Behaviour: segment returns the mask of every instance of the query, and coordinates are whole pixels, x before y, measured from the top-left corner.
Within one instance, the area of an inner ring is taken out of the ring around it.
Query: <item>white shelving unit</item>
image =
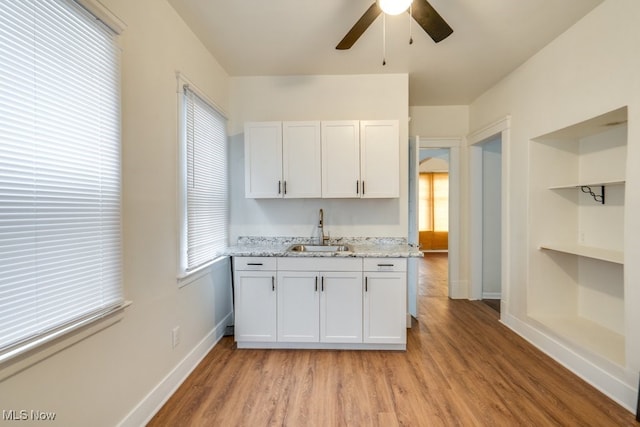
[[[619,180],[617,181],[595,182],[575,183],[566,185],[562,185],[549,187],[550,190],[556,190],[576,188],[580,188],[584,186],[592,187],[607,186],[621,185],[625,185],[625,180]]]
[[[530,279],[527,305],[529,316],[540,324],[550,333],[593,360],[606,360],[599,368],[606,369],[611,364],[621,367],[626,365],[624,277],[624,204],[627,136],[627,111],[625,107],[577,124],[534,138],[530,147],[530,204],[531,208],[530,241],[534,246],[530,254]]]
[[[605,261],[617,264],[624,264],[624,253],[621,251],[598,248],[578,245],[562,244],[542,244],[539,249],[549,250],[593,259]]]

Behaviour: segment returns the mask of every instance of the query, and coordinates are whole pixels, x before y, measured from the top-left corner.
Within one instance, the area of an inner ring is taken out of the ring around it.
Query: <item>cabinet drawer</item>
[[[278,259],[278,269],[282,271],[362,271],[362,258],[315,257],[282,257]]]
[[[379,271],[406,271],[406,258],[364,258],[364,271],[370,271],[374,272]]]
[[[245,271],[276,270],[277,263],[275,257],[234,257],[233,260],[234,265],[234,269],[240,271]]]

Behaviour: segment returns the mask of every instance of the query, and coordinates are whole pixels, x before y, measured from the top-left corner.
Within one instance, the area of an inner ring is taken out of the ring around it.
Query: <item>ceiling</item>
[[[585,15],[604,0],[428,0],[455,31],[451,36],[436,45],[415,21],[411,22],[414,43],[409,45],[409,14],[386,17],[386,65],[383,67],[383,16],[378,17],[351,49],[340,51],[334,48],[374,0],[168,0],[228,73],[232,76],[264,76],[409,73],[409,105],[467,105]]]

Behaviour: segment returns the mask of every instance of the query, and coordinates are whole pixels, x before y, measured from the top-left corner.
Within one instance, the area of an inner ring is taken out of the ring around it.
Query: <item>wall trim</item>
[[[231,312],[223,319],[177,364],[134,408],[118,425],[121,427],[136,427],[146,425],[151,419],[161,408],[198,365],[208,353],[220,340],[224,335],[227,325],[232,323],[233,312]]]
[[[474,145],[478,143],[482,142],[498,134],[505,130],[510,128],[511,116],[507,114],[507,116],[483,127],[469,134],[466,139],[467,139],[469,145]]]
[[[501,299],[501,292],[483,292],[482,295],[482,299]]]
[[[591,361],[576,352],[552,336],[519,319],[511,314],[501,315],[501,322],[530,343],[616,402],[630,412],[635,413],[638,390],[621,379],[604,370]]]
[[[469,284],[467,280],[457,280],[450,282],[450,293],[449,297],[452,299],[469,299],[468,288],[469,288]]]

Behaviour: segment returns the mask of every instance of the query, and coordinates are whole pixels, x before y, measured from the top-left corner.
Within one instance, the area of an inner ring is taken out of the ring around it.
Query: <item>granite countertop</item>
[[[237,244],[227,248],[219,255],[236,256],[259,256],[298,257],[353,257],[398,258],[423,257],[422,252],[416,247],[408,245],[405,238],[388,238],[384,237],[366,238],[340,238],[330,239],[327,245],[349,245],[352,250],[348,252],[291,252],[286,250],[293,244],[317,244],[316,239],[297,237],[266,237],[246,236],[238,238]]]

